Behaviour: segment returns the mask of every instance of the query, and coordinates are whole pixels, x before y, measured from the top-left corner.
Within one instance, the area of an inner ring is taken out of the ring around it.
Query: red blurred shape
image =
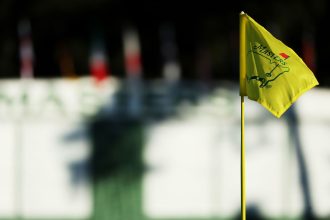
[[[285,59],[289,58],[289,55],[288,55],[284,53],[283,53],[278,54],[283,57]]]

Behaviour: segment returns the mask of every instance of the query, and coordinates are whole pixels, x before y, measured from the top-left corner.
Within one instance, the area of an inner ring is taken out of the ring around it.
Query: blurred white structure
[[[110,102],[120,83],[113,78],[100,86],[95,86],[91,78],[83,78],[75,80],[32,80],[23,91],[20,80],[5,80],[0,83],[0,218],[13,218],[17,217],[50,219],[55,218],[87,218],[93,213],[93,190],[89,181],[74,180],[70,165],[85,161],[90,155],[90,144],[84,135],[76,139],[68,138],[73,134],[81,132],[86,117],[93,115],[106,103]],[[183,100],[177,107],[177,114],[161,121],[148,120],[146,131],[145,162],[150,168],[143,180],[143,210],[146,216],[157,218],[233,217],[240,212],[240,100],[237,87],[221,86],[210,95],[199,98],[197,106]],[[296,153],[285,115],[281,119],[277,119],[257,103],[246,100],[246,117],[247,207],[254,206],[264,215],[270,217],[299,217],[303,210],[304,202]],[[305,158],[313,208],[318,217],[330,216],[330,177],[329,170],[330,140],[328,136],[330,129],[330,105],[326,104],[330,96],[330,90],[315,88],[300,98],[295,105],[299,123],[298,128],[302,150]]]
[[[182,104],[179,116],[161,123],[151,124],[147,134],[145,161],[151,169],[144,179],[144,209],[149,217],[158,218],[228,217],[239,216],[240,210],[240,98],[236,89],[219,89],[214,94],[200,101],[197,107],[186,103]],[[246,122],[245,135],[246,139],[247,185],[247,208],[255,206],[264,217],[298,217],[302,214],[304,203],[295,148],[289,133],[288,125],[284,116],[280,119],[275,118],[257,103],[246,99]],[[327,136],[330,132],[329,122],[330,117],[329,112],[330,105],[325,104],[330,97],[330,91],[316,88],[300,98],[295,105],[299,121],[298,130],[306,163],[314,213],[319,217],[325,217],[330,215],[330,175],[328,171],[329,167],[330,140]]]
[[[86,134],[78,135],[84,128],[84,121],[86,116],[95,114],[104,103],[109,101],[109,98],[116,88],[116,80],[109,82],[101,87],[96,87],[91,78],[83,78],[78,80],[37,80],[31,81],[28,88],[23,91],[21,85],[24,81],[9,80],[0,82],[0,181],[0,217],[13,218],[19,216],[25,218],[39,218],[43,219],[52,218],[86,218],[91,215],[93,204],[92,190],[88,175],[78,177],[73,173],[72,166],[86,162],[90,155],[90,144]],[[77,133],[78,139],[70,138]],[[86,172],[86,170],[75,170],[79,172]],[[76,180],[73,178],[81,178]]]

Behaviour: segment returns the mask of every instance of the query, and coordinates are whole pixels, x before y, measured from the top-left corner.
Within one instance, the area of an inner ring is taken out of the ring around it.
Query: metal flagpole
[[[245,83],[246,75],[245,70],[246,65],[245,56],[246,52],[245,45],[245,24],[246,20],[244,17],[244,12],[241,12],[240,15],[240,30],[239,28],[240,34],[239,33],[240,39],[240,53],[239,57],[240,67],[240,85],[241,107],[241,218],[242,220],[246,220],[246,201],[245,190],[246,186],[245,181],[245,154],[244,133],[244,95],[246,95],[246,88]]]
[[[246,218],[246,207],[245,184],[245,153],[244,134],[244,96],[241,96],[241,216],[242,218],[240,219],[245,220]]]

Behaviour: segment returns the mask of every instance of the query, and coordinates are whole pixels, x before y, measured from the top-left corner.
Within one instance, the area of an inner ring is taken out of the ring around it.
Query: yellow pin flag
[[[258,102],[277,117],[280,117],[303,93],[317,85],[318,82],[313,73],[296,53],[290,48],[271,34],[263,27],[245,13],[240,13],[240,96],[246,96],[250,99]]]
[[[290,48],[270,34],[267,30],[246,14],[243,11],[240,15],[240,85],[241,107],[241,219],[246,220],[245,164],[244,118],[244,95],[250,99],[258,102],[277,117],[280,117],[303,93],[317,85],[318,82],[312,72],[295,52]]]

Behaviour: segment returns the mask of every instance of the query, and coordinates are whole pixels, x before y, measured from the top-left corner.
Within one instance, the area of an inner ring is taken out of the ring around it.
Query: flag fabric
[[[20,74],[22,78],[32,78],[33,76],[34,55],[32,39],[31,34],[31,26],[29,20],[25,19],[24,19],[19,22],[18,28],[19,38],[19,46],[20,66]]]
[[[267,109],[274,115],[279,118],[303,93],[317,85],[318,82],[313,73],[296,53],[282,42],[276,38],[263,27],[245,13],[241,13],[240,18],[240,62],[241,66],[240,75],[240,96],[246,96],[250,99],[258,102]]]
[[[106,51],[106,44],[102,30],[98,25],[97,22],[93,27],[92,29],[91,44],[89,62],[89,67],[91,75],[94,77],[96,83],[98,84],[104,81],[107,77],[111,75],[110,69],[108,61],[108,57]]]
[[[74,66],[74,62],[72,54],[68,47],[65,43],[59,43],[57,47],[58,51],[57,52],[59,59],[59,65],[61,73],[63,77],[76,78],[75,70]]]
[[[302,55],[303,59],[308,67],[314,72],[316,69],[316,55],[315,40],[313,32],[309,31],[304,31],[302,39]]]
[[[141,58],[140,45],[138,33],[135,29],[131,27],[127,27],[124,31],[123,40],[124,47],[125,65],[126,73],[128,77],[140,77],[142,73],[142,63]]]
[[[163,24],[160,29],[160,34],[161,52],[163,61],[163,65],[162,70],[165,81],[169,82],[170,83],[174,83],[180,80],[181,76],[181,69],[180,65],[178,61],[178,48],[176,43],[175,34],[175,30],[173,26],[169,24]]]
[[[142,111],[142,96],[143,92],[142,77],[142,64],[140,44],[139,35],[137,29],[128,25],[124,30],[123,34],[123,38],[124,54],[126,74],[127,78],[128,108],[128,114],[133,118],[140,118]]]

